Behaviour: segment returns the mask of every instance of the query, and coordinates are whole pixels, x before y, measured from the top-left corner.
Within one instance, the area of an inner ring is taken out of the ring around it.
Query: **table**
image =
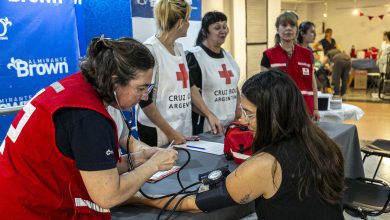
[[[198,174],[207,172],[223,166],[228,165],[230,171],[234,170],[237,166],[233,161],[227,161],[224,156],[220,156],[194,151],[190,151],[191,155],[191,162],[182,170],[180,174],[183,185],[187,186],[198,181]],[[199,220],[232,219],[238,219],[246,216],[254,212],[254,203],[249,203],[251,204],[233,206],[207,213],[197,213],[177,212],[171,219],[195,219]],[[125,206],[112,209],[112,220],[136,219],[138,220],[143,219],[156,219],[160,211],[159,209],[143,206]],[[174,193],[180,190],[180,187],[175,174],[174,174],[161,181],[154,184],[146,183],[142,188],[145,193],[153,195]],[[206,140],[223,143],[223,135],[215,136],[208,133],[200,135],[201,139]],[[186,154],[182,151],[179,151],[179,159],[177,163],[179,165],[184,164],[187,158]]]
[[[353,69],[359,69],[368,70],[370,72],[378,72],[378,68],[376,64],[376,60],[374,59],[352,59],[351,64]]]
[[[345,175],[348,177],[364,177],[364,173],[357,131],[355,125],[319,122],[318,125],[334,140],[338,143],[340,147],[345,160]],[[195,151],[191,151],[191,161],[181,173],[183,185],[186,186],[197,181],[197,175],[228,164],[232,171],[237,165],[231,161],[227,161],[223,156],[212,155]],[[254,212],[254,202],[244,205],[239,205],[217,210],[207,213],[195,213],[177,212],[171,219],[197,219],[201,220],[230,219],[238,219],[248,215]],[[138,220],[147,219],[156,219],[160,210],[144,206],[125,206],[112,209],[112,220],[134,219]],[[166,194],[177,191],[180,188],[175,175],[173,175],[160,182],[153,184],[146,184],[143,188],[144,192],[150,194]],[[217,142],[223,142],[223,136],[214,136],[210,134],[202,134],[200,139],[205,139]],[[187,158],[183,152],[179,152],[179,160],[177,164],[183,164]]]
[[[360,108],[356,106],[350,104],[346,104],[342,103],[342,108],[340,109],[331,109],[324,111],[319,111],[320,117],[320,121],[323,122],[327,122],[342,123],[342,121],[347,120],[354,120],[356,121],[360,119],[364,115],[364,111]]]
[[[318,124],[320,128],[321,128],[327,133],[329,137],[333,139],[339,146],[343,155],[345,163],[345,177],[354,178],[360,177],[364,177],[364,171],[362,159],[360,150],[360,146],[358,134],[357,129],[355,125],[347,124],[343,124],[324,122],[319,122]]]

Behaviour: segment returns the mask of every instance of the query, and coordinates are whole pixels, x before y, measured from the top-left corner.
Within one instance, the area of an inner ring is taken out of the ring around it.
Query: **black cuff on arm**
[[[204,212],[212,211],[218,209],[235,205],[239,204],[232,199],[227,190],[225,181],[222,181],[224,182],[217,184],[219,185],[213,188],[208,191],[199,193],[196,195],[196,199],[195,202],[198,208]]]

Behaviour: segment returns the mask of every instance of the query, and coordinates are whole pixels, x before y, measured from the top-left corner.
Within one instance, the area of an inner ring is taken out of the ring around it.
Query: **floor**
[[[390,140],[390,101],[384,101],[380,100],[374,90],[369,90],[371,91],[349,89],[343,98],[343,102],[346,103],[358,106],[366,113],[359,121],[346,121],[343,123],[353,124],[357,126],[359,137],[361,141],[361,146],[373,140],[381,138]],[[390,184],[390,158],[384,158],[376,178],[383,180]],[[372,177],[378,162],[380,158],[372,156],[366,159],[364,166],[366,177]],[[386,220],[390,219],[390,212],[377,217],[370,217],[367,219]],[[240,220],[257,220],[256,214],[252,214]],[[354,220],[360,218],[355,218],[349,215],[344,212],[344,216],[346,220]]]

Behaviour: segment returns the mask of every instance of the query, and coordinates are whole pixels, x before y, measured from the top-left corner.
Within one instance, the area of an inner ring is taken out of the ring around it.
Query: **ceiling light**
[[[356,8],[354,9],[353,9],[352,13],[354,16],[358,16],[360,11],[358,11],[360,10]]]

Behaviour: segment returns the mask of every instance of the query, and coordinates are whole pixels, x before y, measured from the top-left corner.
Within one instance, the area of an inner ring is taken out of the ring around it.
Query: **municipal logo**
[[[6,18],[0,18],[0,40],[8,40],[8,37],[6,36],[8,29],[8,27],[12,26],[12,22],[8,20],[8,17],[4,17]]]
[[[11,57],[10,61],[7,65],[7,69],[15,69],[16,71],[17,77],[21,78],[24,77],[32,77],[37,75],[41,76],[45,75],[58,74],[68,73],[69,71],[68,65],[66,57],[46,58],[32,59],[26,60],[18,59]]]

